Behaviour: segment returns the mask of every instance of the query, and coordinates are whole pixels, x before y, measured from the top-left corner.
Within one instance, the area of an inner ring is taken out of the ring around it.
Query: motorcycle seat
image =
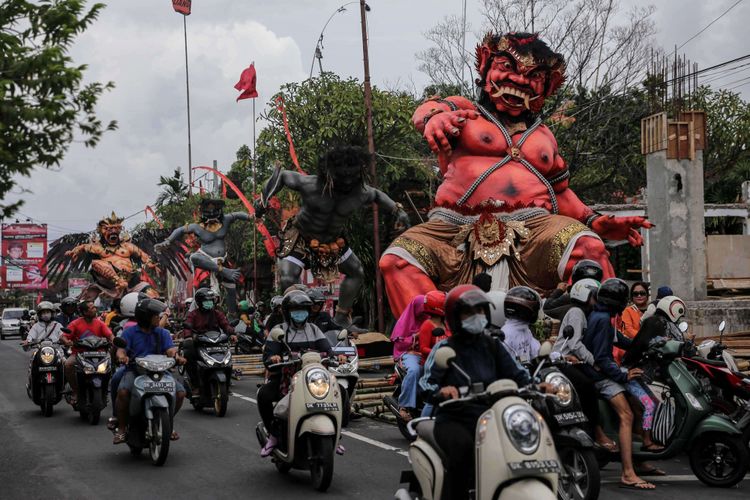
[[[415,430],[418,436],[430,445],[438,454],[443,464],[447,464],[447,456],[436,441],[434,434],[435,419],[429,419],[418,423]]]

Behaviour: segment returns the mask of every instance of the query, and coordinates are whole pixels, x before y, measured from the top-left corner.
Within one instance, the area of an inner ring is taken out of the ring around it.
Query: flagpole
[[[186,84],[187,114],[188,151],[188,166],[189,180],[188,184],[189,194],[192,194],[192,180],[193,176],[192,169],[192,159],[191,136],[191,123],[190,102],[189,81],[188,50],[186,24],[186,15],[183,14],[184,43],[185,53]]]
[[[253,114],[252,123],[253,143],[252,158],[252,171],[253,193],[253,198],[255,197],[256,191],[256,146],[256,109],[255,104],[256,98],[252,98],[252,105]],[[257,290],[257,231],[253,231],[253,294],[256,304],[258,299]]]

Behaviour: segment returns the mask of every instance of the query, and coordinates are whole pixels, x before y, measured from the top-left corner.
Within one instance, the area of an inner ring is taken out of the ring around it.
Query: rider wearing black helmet
[[[506,320],[501,330],[505,335],[505,342],[514,356],[521,361],[529,361],[537,356],[541,345],[530,330],[529,325],[535,322],[538,318],[540,307],[540,297],[534,290],[525,286],[517,286],[510,289],[507,293],[504,300],[504,312]]]
[[[234,343],[237,339],[233,328],[222,311],[216,307],[218,303],[218,295],[213,290],[204,287],[197,290],[194,297],[196,307],[187,316],[182,334],[183,340],[182,349],[187,362],[186,369],[191,380],[197,380],[197,354],[192,337],[194,333],[204,333],[210,331],[222,331],[231,336],[230,340]],[[199,388],[195,384],[192,389],[195,396],[199,395]]]
[[[461,285],[448,292],[445,305],[445,319],[453,336],[436,344],[424,365],[424,373],[419,386],[427,402],[436,405],[436,416],[434,435],[441,449],[450,451],[448,458],[448,483],[444,489],[448,493],[447,498],[466,498],[474,477],[474,437],[477,420],[487,408],[478,404],[441,408],[437,404],[445,400],[459,398],[458,387],[467,385],[467,380],[452,366],[444,370],[435,365],[435,355],[442,346],[449,346],[456,351],[455,364],[459,366],[469,375],[472,383],[482,383],[485,387],[499,378],[510,378],[523,387],[531,382],[530,374],[516,362],[500,342],[488,334],[486,328],[490,320],[490,298],[475,285]]]
[[[60,323],[63,327],[67,327],[69,323],[78,317],[78,300],[73,297],[66,297],[61,301],[60,308],[61,312],[54,318],[56,322]]]
[[[318,289],[312,289],[308,294],[313,303],[310,313],[310,321],[316,325],[324,333],[331,330],[338,330],[338,326],[334,323],[332,318],[329,313],[323,310],[326,300],[325,295]]]
[[[615,361],[613,353],[614,339],[617,333],[618,347],[628,348],[630,339],[616,332],[611,320],[623,311],[628,304],[629,288],[625,282],[616,278],[611,278],[602,283],[597,293],[597,301],[587,320],[587,328],[583,338],[583,344],[593,356],[596,369],[588,365],[582,365],[583,372],[593,380],[601,396],[607,399],[619,417],[619,439],[622,467],[621,484],[642,489],[653,489],[654,485],[640,479],[634,469],[632,457],[632,432],[633,414],[625,394],[627,390],[626,383],[642,374],[642,369],[635,368],[628,371],[620,368]]]
[[[544,304],[544,313],[553,319],[562,320],[568,310],[571,306],[569,291],[569,286],[565,283],[561,283],[559,287],[551,292]],[[597,262],[592,260],[584,259],[577,262],[574,266],[571,272],[571,286],[581,280],[589,278],[601,283],[604,274],[601,265]]]
[[[127,420],[129,413],[130,394],[136,377],[135,364],[136,358],[157,354],[173,357],[178,364],[185,364],[185,359],[178,355],[177,347],[173,343],[170,333],[166,329],[159,327],[160,316],[167,308],[166,304],[158,300],[146,297],[138,302],[135,309],[135,319],[138,324],[125,329],[121,337],[126,343],[126,347],[117,349],[117,358],[119,362],[127,367],[118,387],[116,403],[117,413],[117,420],[109,423],[117,427],[114,438],[113,443],[119,444],[125,441],[126,437]],[[185,396],[185,388],[176,380],[176,391],[175,414],[179,411]],[[178,434],[173,431],[170,439],[175,440],[179,438]]]
[[[270,330],[274,327],[283,323],[284,319],[281,309],[283,298],[283,296],[273,296],[270,302],[271,311],[267,318],[265,318],[264,324],[264,328],[267,335]]]

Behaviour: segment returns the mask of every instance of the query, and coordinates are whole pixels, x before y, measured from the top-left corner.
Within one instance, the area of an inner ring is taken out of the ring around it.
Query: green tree
[[[165,204],[170,204],[181,203],[188,195],[188,188],[187,184],[184,180],[181,169],[178,167],[174,172],[172,177],[161,176],[158,184],[157,185],[164,188],[159,194],[154,205],[159,208]]]
[[[15,186],[14,175],[19,174],[26,176],[37,166],[48,168],[58,166],[76,136],[87,146],[93,147],[98,143],[104,131],[116,129],[115,121],[105,125],[95,114],[95,107],[102,93],[115,87],[112,82],[83,84],[86,65],[75,65],[68,53],[76,38],[96,20],[105,5],[97,3],[86,9],[84,0],[2,0],[0,7],[0,200]],[[19,201],[11,204],[0,204],[0,215],[8,217],[23,204]]]

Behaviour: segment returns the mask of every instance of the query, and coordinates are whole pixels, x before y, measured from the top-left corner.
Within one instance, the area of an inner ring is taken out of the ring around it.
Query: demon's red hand
[[[476,119],[479,115],[478,111],[468,110],[456,110],[443,112],[433,115],[426,123],[423,135],[427,141],[430,148],[434,153],[447,152],[451,150],[449,139],[458,137],[468,120]]]
[[[643,245],[643,239],[638,230],[640,228],[650,229],[655,226],[645,218],[637,216],[627,217],[617,217],[610,215],[596,218],[591,224],[592,230],[605,239],[616,240],[627,240],[631,246],[638,247]]]

